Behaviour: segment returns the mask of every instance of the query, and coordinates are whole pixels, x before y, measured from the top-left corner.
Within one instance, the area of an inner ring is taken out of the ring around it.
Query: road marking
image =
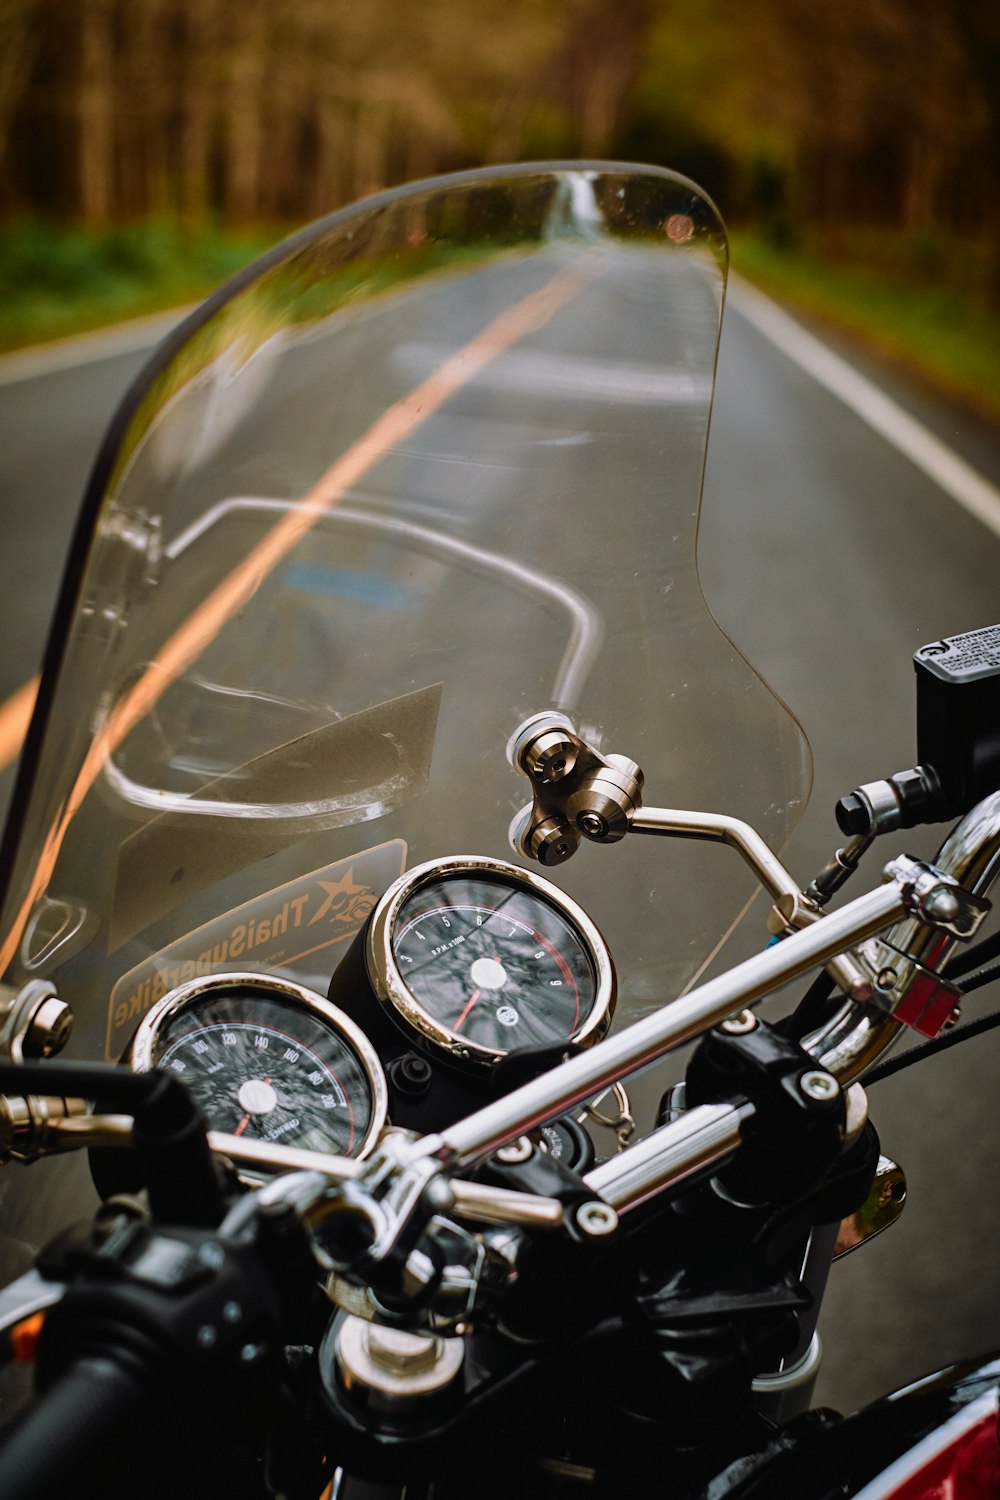
[[[839,399],[977,520],[1000,538],[1000,490],[873,383],[806,330],[765,295],[738,276],[730,276],[729,300],[734,309],[787,357]]]
[[[263,581],[312,528],[365,473],[421,426],[488,364],[512,344],[545,326],[556,312],[592,281],[594,270],[562,269],[536,290],[508,307],[416,387],[385,410],[184,620],[137,679],[110,709],[93,739],[68,796],[46,836],[26,894],[0,949],[0,974],[12,962],[35,903],[47,887],[71,823],[107,761],[134,727],[150,712],[164,692],[198,658],[227,622],[249,602]]]
[[[70,337],[0,356],[0,386],[6,386],[153,347],[193,309],[193,304],[165,312],[134,319],[117,326]]]
[[[493,365],[486,377],[492,390],[521,393],[543,392],[548,398],[602,398],[607,402],[647,405],[709,404],[713,384],[710,371],[704,375],[660,364],[624,361],[539,350],[524,349],[511,351],[501,365]],[[412,379],[441,360],[442,349],[432,343],[412,343],[399,346],[394,352],[393,362]]]
[[[4,702],[0,706],[0,772],[6,769],[18,756],[29,724],[37,693],[39,679],[37,675],[22,686]]]

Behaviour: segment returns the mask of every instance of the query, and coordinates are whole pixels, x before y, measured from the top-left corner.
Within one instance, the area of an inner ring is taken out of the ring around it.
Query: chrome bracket
[[[958,1020],[962,991],[935,972],[898,950],[883,939],[874,939],[862,946],[861,954],[874,979],[874,998],[895,1020],[910,1027],[926,1037],[934,1038]]]
[[[577,734],[569,717],[554,711],[531,716],[517,729],[508,744],[509,763],[527,777],[533,788],[533,801],[518,813],[511,825],[510,842],[516,852],[550,867],[564,862],[576,852],[583,837],[598,843],[615,843],[625,836],[642,801],[643,773],[636,763],[621,755],[604,755]]]
[[[958,1019],[962,990],[893,943],[890,937],[872,939],[861,948],[861,956],[872,977],[876,1002],[895,1020],[933,1039]],[[954,878],[933,865],[903,855],[890,862],[885,868],[883,880],[897,884],[908,912],[920,922],[953,938],[967,939],[973,936],[990,909],[990,903],[983,897],[965,890]]]
[[[992,906],[988,900],[963,888],[958,881],[933,865],[902,855],[887,864],[883,873],[883,881],[895,881],[899,887],[907,910],[926,924],[959,939],[968,939],[974,935]]]
[[[880,1155],[873,1184],[865,1201],[854,1213],[843,1220],[838,1230],[833,1256],[836,1261],[851,1252],[890,1226],[901,1215],[906,1199],[906,1179],[902,1168],[888,1157]]]

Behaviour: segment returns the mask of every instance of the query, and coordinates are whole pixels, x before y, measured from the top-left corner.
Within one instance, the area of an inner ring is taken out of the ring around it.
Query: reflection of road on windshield
[[[143,661],[136,680],[102,713],[67,797],[58,810],[13,921],[0,943],[0,970],[12,963],[36,901],[46,892],[71,825],[108,762],[135,728],[143,728],[164,693],[201,657],[275,569],[311,529],[317,520],[387,449],[425,421],[507,343],[544,324],[577,289],[573,274],[556,273],[486,325],[421,386],[384,409],[261,540],[177,623],[149,662]],[[150,516],[142,498],[148,478],[144,473],[144,460],[158,470],[157,444],[140,444],[126,460],[118,491],[121,507],[107,506],[97,530],[100,544],[123,527],[119,517],[134,507],[133,522],[144,536],[159,530],[160,516]],[[87,600],[80,618],[127,624],[127,616],[120,615],[118,593],[123,584],[113,560],[103,577],[97,572],[98,586],[111,591],[114,602],[110,610],[100,596]],[[146,570],[152,563],[141,552],[131,558]],[[136,588],[149,579],[147,574],[133,579]],[[138,503],[129,499],[129,487],[138,491]],[[131,592],[125,591],[127,609],[132,610]],[[159,436],[155,420],[148,430]]]
[[[198,664],[202,672],[245,676],[247,658],[268,667],[249,679],[344,716],[441,682],[441,708],[428,790],[379,824],[379,836],[407,838],[411,862],[458,850],[504,854],[506,826],[528,791],[504,762],[505,738],[526,715],[559,705],[645,767],[651,801],[740,813],[780,844],[798,752],[771,701],[707,617],[693,570],[697,506],[710,391],[718,289],[707,261],[664,268],[662,253],[635,247],[587,250],[556,244],[531,257],[498,261],[472,273],[415,286],[338,330],[334,321],[283,349],[276,394],[252,413],[256,482],[280,453],[285,483],[233,492],[232,477],[248,471],[246,430],[232,433],[204,485],[230,484],[200,518],[170,537],[166,551],[181,595],[185,570],[198,556],[243,556],[295,501],[278,498],[304,480],[394,400],[423,387],[505,306],[511,307],[562,268],[584,265],[587,276],[551,316],[480,363],[433,412],[368,461],[333,509],[327,509]],[[739,908],[750,884],[726,852],[630,845],[627,852],[585,849],[556,878],[609,928],[633,937],[637,911],[653,936],[625,976],[626,1006],[653,1007],[687,980]],[[359,847],[366,837],[357,826],[338,835],[337,853]],[[353,334],[364,331],[365,359],[357,366]]]

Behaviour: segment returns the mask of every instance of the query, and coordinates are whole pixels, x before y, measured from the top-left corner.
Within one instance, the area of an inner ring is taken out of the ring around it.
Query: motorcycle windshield
[[[710,617],[695,569],[698,514],[726,271],[726,237],[715,209],[690,182],[656,168],[574,164],[488,170],[391,191],[336,214],[279,247],[213,297],[158,351],[119,412],[90,486],[8,833],[1,969],[9,983],[50,978],[77,1016],[70,1054],[117,1059],[146,1011],[173,985],[216,969],[272,970],[325,992],[333,969],[381,892],[405,868],[442,855],[511,856],[507,828],[530,790],[504,754],[511,732],[529,715],[558,708],[601,747],[641,764],[647,803],[738,814],[780,848],[808,793],[809,759],[799,727]],[[677,995],[705,963],[753,893],[753,877],[722,847],[637,838],[608,849],[586,845],[550,877],[587,910],[606,935],[619,971],[618,1027]]]

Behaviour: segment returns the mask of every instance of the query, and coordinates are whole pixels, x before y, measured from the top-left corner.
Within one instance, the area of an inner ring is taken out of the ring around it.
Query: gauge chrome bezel
[[[328,1000],[303,985],[276,975],[249,971],[232,971],[202,976],[186,982],[169,992],[151,1008],[139,1026],[128,1051],[127,1059],[134,1072],[148,1072],[155,1067],[154,1054],[155,1046],[168,1021],[195,1001],[214,991],[248,986],[285,999],[293,1008],[307,1010],[336,1032],[340,1033],[358,1058],[371,1090],[371,1123],[359,1149],[351,1157],[357,1161],[369,1153],[385,1130],[388,1119],[388,1083],[377,1052],[364,1033],[351,1018]]]
[[[407,871],[387,889],[373,911],[366,930],[364,958],[369,983],[380,1002],[392,1008],[400,1019],[424,1042],[461,1064],[490,1068],[510,1053],[506,1050],[486,1047],[456,1033],[426,1012],[404,980],[393,956],[392,943],[396,922],[403,904],[421,887],[449,875],[500,877],[521,887],[553,907],[576,930],[587,951],[594,969],[595,997],[589,1016],[569,1040],[586,1048],[601,1039],[610,1025],[617,996],[616,974],[608,946],[598,928],[582,908],[551,882],[509,861],[489,857],[456,855],[429,861]]]

